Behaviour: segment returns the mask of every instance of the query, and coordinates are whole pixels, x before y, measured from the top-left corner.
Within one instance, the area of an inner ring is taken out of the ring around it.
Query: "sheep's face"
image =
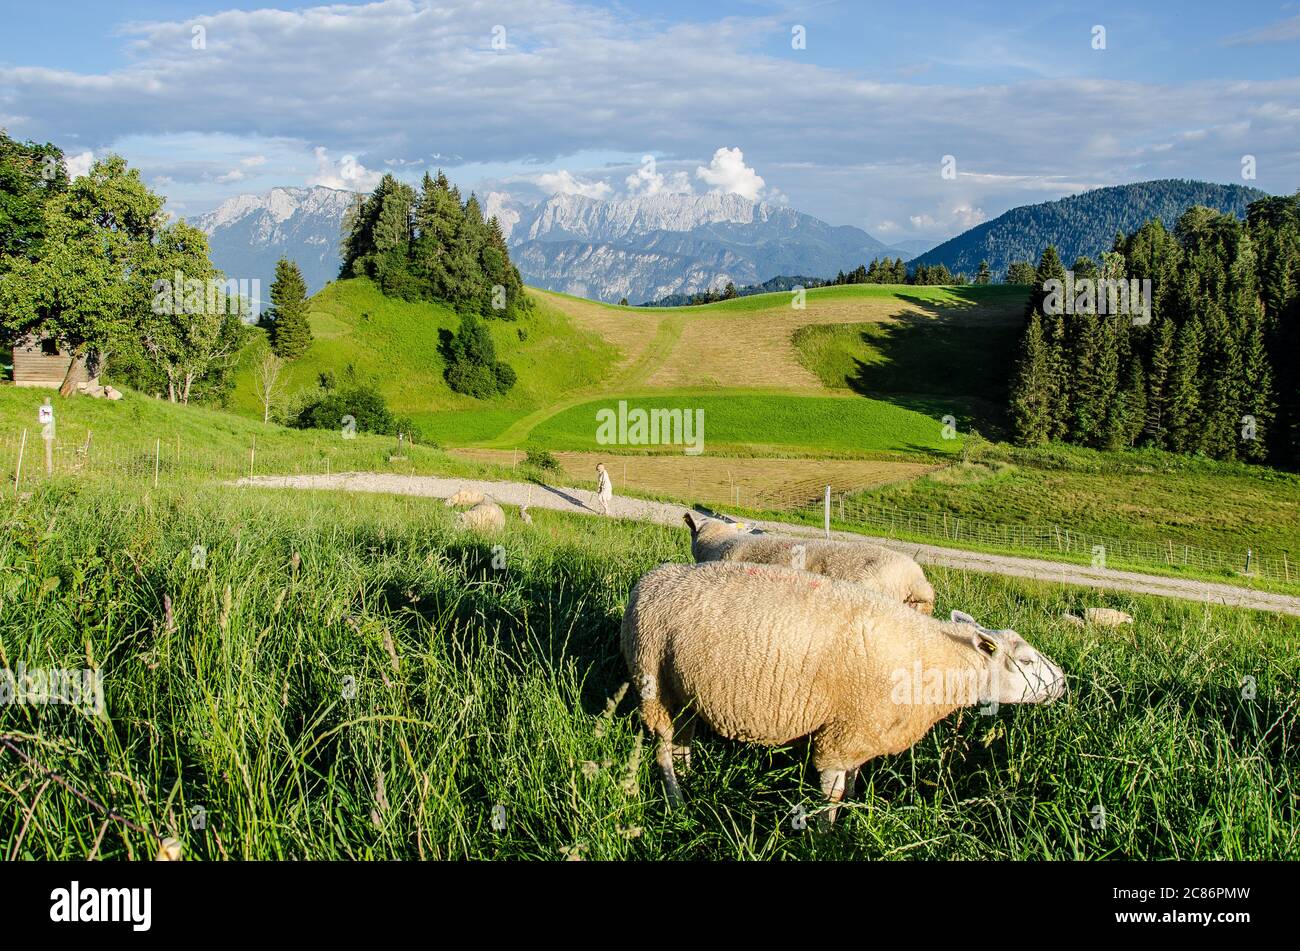
[[[958,611],[952,611],[952,622],[970,626],[969,643],[983,656],[987,671],[986,698],[1001,703],[1046,703],[1058,698],[1065,693],[1065,675],[1061,668],[1034,648],[1013,630],[992,630],[982,627],[968,615]]]
[[[922,578],[913,583],[904,600],[907,606],[927,616],[932,615],[935,607],[935,592],[932,586]]]
[[[725,522],[721,520],[698,516],[688,512],[684,517],[685,522],[690,530],[692,542],[700,541],[710,543],[724,541],[737,535],[748,531],[748,526],[742,522]]]

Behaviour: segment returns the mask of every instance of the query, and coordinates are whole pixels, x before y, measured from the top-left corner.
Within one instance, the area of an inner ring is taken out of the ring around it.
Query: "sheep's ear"
[[[953,609],[950,616],[953,623],[970,624],[980,627],[973,617],[961,611]]]
[[[699,531],[699,526],[694,519],[692,513],[686,512],[683,517],[683,520],[689,529],[693,538]]]

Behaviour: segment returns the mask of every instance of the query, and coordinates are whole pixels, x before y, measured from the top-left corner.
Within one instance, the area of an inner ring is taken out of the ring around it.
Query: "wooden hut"
[[[74,389],[79,384],[97,385],[98,381],[90,376],[87,361],[83,358],[76,360],[69,379],[68,370],[74,361],[72,354],[61,349],[57,340],[31,335],[27,335],[16,340],[13,349],[13,381],[16,386],[58,389],[67,378]]]

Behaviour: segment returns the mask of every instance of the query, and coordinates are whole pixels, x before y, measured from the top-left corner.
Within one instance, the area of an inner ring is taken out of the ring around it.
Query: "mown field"
[[[504,536],[488,540],[459,532],[436,500],[186,486],[153,490],[55,482],[18,505],[6,498],[0,519],[0,665],[103,670],[106,710],[99,717],[56,706],[0,706],[0,730],[44,769],[0,750],[0,854],[6,858],[151,858],[160,835],[178,838],[188,859],[687,858],[1294,858],[1299,856],[1296,711],[1300,701],[1300,627],[1283,617],[933,570],[941,612],[960,607],[988,624],[1013,627],[1065,668],[1071,690],[1054,705],[954,714],[908,752],[867,765],[857,797],[830,834],[794,828],[791,810],[818,807],[805,745],[766,750],[709,737],[699,742],[683,808],[669,811],[630,702],[604,713],[624,674],[616,643],[622,606],[634,579],[655,563],[688,558],[685,531],[536,512],[532,527],[512,519]],[[1083,630],[1059,623],[1060,612],[1104,604],[1131,612],[1137,623],[1120,631]],[[42,770],[55,770],[71,786],[145,830],[106,819]]]
[[[962,437],[952,430],[945,439],[944,423],[929,416],[879,400],[835,397],[798,397],[758,393],[701,394],[701,393],[653,393],[626,398],[629,408],[654,409],[680,409],[703,413],[703,444],[705,452],[739,450],[759,453],[771,449],[810,448],[821,454],[890,451],[950,455],[958,450]],[[605,409],[617,413],[619,400],[612,397],[576,405],[549,418],[533,430],[532,441],[547,448],[591,451],[601,448],[598,438],[597,413]],[[613,446],[609,449],[658,449],[662,446]]]

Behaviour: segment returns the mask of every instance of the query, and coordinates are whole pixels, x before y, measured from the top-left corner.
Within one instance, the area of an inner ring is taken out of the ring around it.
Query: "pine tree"
[[[1151,444],[1161,448],[1168,448],[1168,420],[1170,375],[1175,357],[1176,327],[1172,317],[1165,317],[1156,322],[1152,337],[1150,366],[1146,379],[1146,420],[1144,430],[1147,439]]]
[[[1021,345],[1021,352],[1011,398],[1011,412],[1017,444],[1028,446],[1040,445],[1052,439],[1054,402],[1054,382],[1049,350],[1043,334],[1041,319],[1036,312],[1030,316]]]
[[[987,285],[991,283],[992,276],[990,270],[988,260],[981,260],[974,283],[978,285]]]
[[[1178,331],[1170,377],[1167,416],[1167,442],[1170,449],[1177,452],[1193,451],[1199,443],[1201,418],[1201,392],[1199,380],[1203,334],[1199,318],[1193,315],[1183,322]]]
[[[294,359],[303,355],[312,343],[313,337],[309,321],[305,282],[298,266],[290,259],[282,258],[276,264],[275,278],[270,289],[272,306],[270,316],[272,330],[271,345],[275,354],[284,359]]]

